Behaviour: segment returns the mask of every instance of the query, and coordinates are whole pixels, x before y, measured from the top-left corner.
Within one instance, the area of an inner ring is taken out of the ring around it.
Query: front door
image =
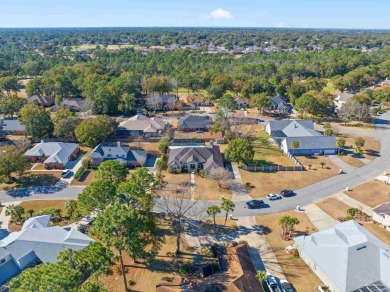
[[[196,171],[196,164],[190,164],[190,171]]]

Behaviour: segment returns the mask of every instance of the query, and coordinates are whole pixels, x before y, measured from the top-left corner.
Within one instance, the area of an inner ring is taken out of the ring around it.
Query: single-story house
[[[384,203],[377,207],[373,209],[373,214],[372,219],[382,225],[389,231],[390,231],[390,202],[386,202],[388,203]]]
[[[198,146],[170,146],[169,151],[168,166],[175,170],[180,169],[184,172],[198,171],[202,169],[206,172],[208,172],[215,168],[224,168],[224,164],[223,160],[222,155],[218,146],[214,145],[204,146],[203,144]]]
[[[125,121],[120,123],[116,131],[119,136],[140,137],[158,137],[163,136],[168,125],[160,118],[155,117],[151,118],[139,114],[139,115],[134,116]]]
[[[4,120],[0,120],[0,133],[4,135],[24,135],[25,133],[25,127],[22,125],[21,124],[19,120],[15,119],[2,119]]]
[[[150,93],[146,98],[146,107],[151,110],[167,110],[176,109],[178,104],[178,97],[174,94],[166,94]]]
[[[338,150],[335,136],[324,136],[319,132],[314,129],[314,124],[312,120],[271,120],[266,127],[266,131],[274,140],[278,144],[279,144],[284,153],[289,153],[293,155],[330,155],[337,154]],[[293,144],[298,145],[297,149],[293,147]],[[292,143],[297,142],[299,143]]]
[[[213,103],[205,97],[203,95],[195,94],[191,94],[184,97],[181,97],[180,99],[183,103],[184,104],[183,107],[185,109],[195,109],[198,107],[208,107],[213,105]]]
[[[235,102],[237,107],[240,108],[248,108],[249,106],[249,102],[244,98],[240,96],[236,96],[235,98],[234,96],[234,100]]]
[[[55,263],[60,252],[70,249],[75,251],[87,248],[94,240],[80,232],[70,227],[50,226],[50,215],[44,215],[42,216],[32,217],[26,220],[23,225],[21,231],[11,233],[6,237],[0,241],[0,284],[5,283],[25,269],[38,263]]]
[[[67,99],[63,99],[60,104],[54,107],[52,111],[57,111],[60,109],[69,109],[70,111],[77,112],[83,112],[84,110],[83,108],[85,103],[85,99],[81,98],[65,98]]]
[[[313,271],[328,287],[330,291],[338,292],[381,291],[389,291],[390,287],[390,247],[368,231],[358,223],[353,220],[337,224],[333,227],[307,236],[301,236],[294,239],[297,248],[300,256]]]
[[[207,131],[209,126],[211,126],[212,122],[212,120],[210,116],[197,115],[186,115],[188,116],[180,117],[179,120],[178,125],[178,129],[182,131]]]
[[[64,169],[67,163],[75,159],[80,150],[78,144],[74,143],[52,142],[46,142],[42,140],[36,145],[31,149],[27,151],[24,155],[32,162],[42,162],[46,168],[51,169]]]
[[[291,109],[290,105],[288,104],[286,100],[281,97],[282,96],[277,95],[270,98],[272,103],[271,105],[271,109],[275,111],[280,111],[278,112],[284,113],[289,112]]]
[[[356,92],[349,92],[345,91],[347,92],[342,92],[337,95],[334,100],[334,103],[337,110],[341,109],[342,105],[345,103],[355,95],[356,95]]]
[[[122,145],[119,141],[115,144],[109,143],[102,143],[97,146],[92,152],[89,156],[91,158],[93,166],[99,166],[103,161],[110,160],[118,160],[120,164],[129,167],[136,167],[143,166],[147,159],[147,152],[142,150],[134,150],[129,147],[130,146]]]
[[[54,105],[55,103],[55,99],[50,97],[43,96],[37,95],[32,95],[27,98],[27,100],[36,104],[37,105],[46,107],[50,107]]]

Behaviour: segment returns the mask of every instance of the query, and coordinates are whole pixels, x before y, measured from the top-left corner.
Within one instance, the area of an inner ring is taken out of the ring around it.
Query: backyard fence
[[[259,172],[265,172],[284,171],[301,171],[305,170],[303,166],[302,165],[288,166],[277,165],[263,166],[253,166],[243,163],[243,168],[248,171]]]

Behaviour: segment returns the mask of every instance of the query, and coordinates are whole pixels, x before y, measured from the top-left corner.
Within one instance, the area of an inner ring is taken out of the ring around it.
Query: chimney
[[[117,147],[121,147],[121,142],[119,141],[117,141]]]

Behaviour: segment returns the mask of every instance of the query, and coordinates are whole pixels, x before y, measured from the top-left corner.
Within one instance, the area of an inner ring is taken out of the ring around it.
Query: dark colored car
[[[294,194],[295,193],[291,190],[282,190],[280,193],[280,195],[284,197],[293,196]]]
[[[264,206],[264,201],[262,200],[252,200],[245,203],[245,204],[248,209],[261,208]]]
[[[282,291],[285,292],[294,292],[294,291],[290,283],[289,283],[285,280],[281,280],[280,283],[281,283]]]

